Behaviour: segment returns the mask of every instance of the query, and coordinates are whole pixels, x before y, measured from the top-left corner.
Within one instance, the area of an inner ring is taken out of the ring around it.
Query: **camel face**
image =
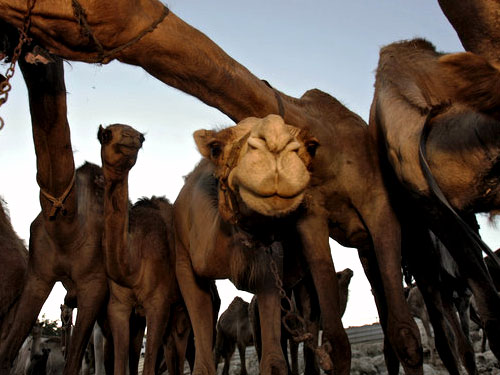
[[[195,132],[194,137],[201,154],[213,161],[216,167],[216,173],[222,183],[227,183],[227,187],[250,209],[266,216],[282,216],[296,209],[303,200],[305,190],[309,184],[310,176],[308,169],[316,150],[318,143],[316,139],[307,135],[298,128],[285,124],[282,118],[276,115],[270,115],[264,118],[247,118],[235,126],[218,132],[202,130]]]
[[[114,124],[104,128],[101,125],[98,132],[98,138],[102,146],[101,153],[103,164],[112,169],[117,173],[121,173],[128,172],[136,163],[138,152],[145,140],[143,134],[139,132],[127,125],[118,124]]]

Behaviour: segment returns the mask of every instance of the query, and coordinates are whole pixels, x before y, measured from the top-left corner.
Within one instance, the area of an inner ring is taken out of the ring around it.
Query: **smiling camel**
[[[286,366],[280,344],[281,316],[279,291],[276,287],[277,278],[283,279],[289,271],[287,265],[299,255],[293,245],[295,219],[294,214],[304,200],[304,194],[310,180],[308,168],[316,150],[317,142],[314,138],[294,127],[285,124],[280,116],[270,115],[263,119],[249,118],[232,127],[217,132],[204,130],[195,131],[194,137],[199,151],[205,158],[189,176],[174,205],[174,223],[176,230],[176,268],[180,286],[193,326],[196,347],[195,372],[203,368],[203,373],[214,374],[215,368],[212,353],[213,332],[210,294],[206,280],[228,278],[239,288],[256,294],[260,308],[263,355],[260,367],[262,374],[286,374]],[[349,371],[349,361],[344,357],[336,363],[338,373],[343,374]],[[339,319],[329,323],[335,325],[335,337],[346,334]],[[348,346],[337,348],[347,355],[350,351]]]
[[[123,46],[107,59],[115,58],[123,62],[141,66],[151,74],[164,82],[196,97],[238,121],[250,116],[264,117],[271,113],[282,113],[287,123],[309,131],[316,136],[323,146],[312,163],[312,176],[307,195],[311,200],[298,227],[305,254],[305,261],[311,271],[325,325],[323,341],[343,341],[340,346],[348,345],[346,339],[333,337],[333,327],[328,323],[338,318],[338,287],[328,241],[329,236],[345,246],[357,248],[364,268],[374,292],[380,317],[387,339],[395,349],[407,373],[422,374],[422,352],[418,329],[411,317],[403,295],[400,256],[400,228],[390,204],[382,178],[375,146],[362,119],[350,111],[332,97],[318,90],[310,90],[299,99],[289,97],[274,90],[229,56],[202,33],[185,23],[171,12],[161,20],[165,7],[157,0],[99,2],[83,1],[79,3],[86,13],[87,34],[76,17],[69,2],[61,0],[52,2],[36,2],[31,17],[32,25],[28,33],[39,43],[52,52],[69,59],[95,62],[98,54],[97,39],[107,52]],[[21,28],[23,17],[27,14],[26,5],[22,0],[0,0],[0,18]]]

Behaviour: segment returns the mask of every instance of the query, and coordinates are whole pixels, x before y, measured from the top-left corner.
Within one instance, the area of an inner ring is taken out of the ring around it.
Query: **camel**
[[[73,325],[73,308],[65,304],[60,304],[61,314],[62,331],[61,336],[61,349],[66,360],[69,347],[71,336]]]
[[[387,181],[393,191],[392,196],[402,225],[404,254],[429,307],[441,308],[436,292],[440,287],[439,275],[440,269],[439,255],[432,255],[435,246],[429,233],[429,228],[448,250],[458,266],[459,272],[469,285],[476,299],[479,314],[485,325],[488,338],[493,339],[491,350],[500,358],[500,326],[499,317],[500,301],[477,246],[479,237],[467,234],[479,231],[473,214],[498,209],[500,200],[497,167],[499,152],[497,144],[500,134],[498,125],[496,85],[500,76],[498,70],[484,58],[471,53],[443,54],[437,52],[432,44],[422,39],[394,43],[381,49],[376,77],[375,92],[370,114],[370,129],[379,146],[382,162],[385,166]],[[426,134],[428,139],[422,152],[436,183],[431,185],[424,176],[419,159],[419,144]],[[435,197],[436,184],[449,203]],[[466,232],[464,223],[468,223],[472,228]],[[458,374],[458,369],[448,371]]]
[[[25,14],[30,21],[29,35],[50,52],[68,59],[107,62],[115,58],[125,63],[141,66],[148,72],[162,81],[187,93],[220,110],[236,122],[249,116],[264,117],[270,114],[283,114],[286,122],[316,134],[323,146],[313,162],[313,182],[307,195],[311,200],[299,228],[306,253],[306,262],[311,270],[322,314],[326,319],[324,342],[342,342],[331,347],[340,348],[348,346],[345,335],[334,338],[332,333],[339,330],[329,323],[339,319],[336,297],[338,287],[328,242],[329,235],[342,245],[357,248],[362,262],[375,294],[376,302],[387,339],[401,360],[407,373],[422,374],[422,353],[418,330],[410,315],[402,290],[400,256],[400,227],[389,201],[389,197],[383,182],[375,145],[364,122],[332,97],[318,90],[310,90],[299,99],[286,96],[259,79],[228,55],[206,36],[180,19],[156,0],[145,0],[132,4],[118,1],[104,4],[89,1],[73,2],[79,16],[75,19],[73,9],[68,2],[35,3],[30,13],[22,0],[1,0],[0,5],[0,19],[20,28]],[[336,355],[346,358],[345,353],[340,350]]]
[[[107,298],[107,280],[101,256],[102,206],[95,185],[102,174],[75,173],[74,163],[66,114],[66,96],[62,60],[54,57],[54,62],[47,65],[30,65],[20,59],[20,65],[28,88],[34,141],[37,158],[37,179],[41,188],[40,201],[42,210],[31,226],[28,267],[25,284],[15,316],[2,326],[2,337],[0,341],[0,373],[6,374],[53,286],[56,281],[62,281],[66,288],[75,290],[78,302],[78,313],[64,373],[77,373],[98,312]]]
[[[224,360],[223,375],[229,375],[230,360],[237,345],[241,364],[240,371],[241,375],[247,374],[245,359],[245,355],[246,347],[253,345],[253,336],[249,318],[249,303],[239,297],[235,297],[226,310],[221,315],[217,323],[217,328],[215,348],[215,362],[216,368],[222,356]]]
[[[29,375],[46,375],[47,373],[46,366],[47,368],[47,361],[50,353],[50,349],[46,348],[45,348],[43,349],[42,350],[42,354],[35,354],[27,370],[26,374]]]
[[[108,316],[113,338],[115,366],[114,374],[125,374],[127,367],[129,328],[129,320],[134,309],[144,312],[148,329],[143,373],[151,375],[155,373],[156,358],[171,315],[170,311],[178,304],[182,306],[182,301],[175,276],[175,261],[172,232],[172,206],[166,199],[154,198],[150,200],[142,200],[135,204],[129,212],[128,187],[128,173],[135,164],[138,152],[145,137],[130,126],[119,124],[114,124],[105,128],[99,127],[98,138],[101,144],[101,154],[103,173],[105,179],[104,222],[104,249],[106,270],[109,278],[110,296],[108,307]],[[167,366],[171,373],[183,373],[185,347],[178,351],[177,368],[167,361]],[[186,346],[189,332],[184,332]]]
[[[18,300],[21,294],[24,283],[24,275],[27,267],[28,253],[25,244],[17,235],[12,227],[5,202],[0,197],[0,252],[2,259],[0,263],[0,285],[3,285],[0,289],[0,328],[3,321],[11,311],[15,310],[15,304]],[[0,330],[0,336],[3,332]]]

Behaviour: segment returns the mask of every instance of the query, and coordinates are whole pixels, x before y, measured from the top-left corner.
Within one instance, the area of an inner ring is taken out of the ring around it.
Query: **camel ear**
[[[98,139],[101,144],[101,145],[105,145],[109,143],[110,142],[112,138],[112,134],[110,130],[103,128],[101,124],[99,127],[98,134]]]
[[[208,159],[215,161],[218,157],[222,151],[222,145],[215,137],[215,131],[202,129],[194,132],[193,136],[197,147],[202,156]]]

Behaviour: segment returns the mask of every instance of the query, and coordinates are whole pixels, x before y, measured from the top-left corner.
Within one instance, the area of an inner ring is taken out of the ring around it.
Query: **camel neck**
[[[67,120],[66,91],[62,59],[56,58],[54,62],[47,64],[32,65],[25,62],[20,58],[19,62],[28,90],[31,116],[33,137],[37,162],[37,180],[41,188],[49,196],[58,198],[64,195],[68,188],[74,181],[75,166],[71,144],[69,124]],[[44,217],[49,221],[62,216],[66,222],[76,216],[77,204],[75,192],[73,188],[65,197],[62,207],[54,209],[53,202],[44,195],[39,196]],[[57,214],[52,217],[51,212]]]
[[[226,54],[219,46],[198,30],[192,27],[170,12],[168,16],[158,25],[154,31],[144,36],[140,41],[121,52],[117,56],[120,61],[130,64],[141,66],[148,72],[165,83],[194,96],[211,106],[217,108],[237,122],[249,116],[264,117],[271,113],[280,114],[280,101],[277,97],[277,92],[266,83],[252,74],[249,70]],[[299,111],[291,103],[285,95],[280,94],[283,100],[285,118],[289,124],[300,123],[302,118]],[[182,42],[189,39],[189,43]],[[143,53],[146,48],[148,53]]]
[[[114,281],[121,284],[126,284],[126,278],[130,273],[130,266],[128,238],[129,214],[128,203],[128,172],[117,179],[115,174],[110,175],[110,170],[104,166],[103,171],[106,182],[105,186],[104,205],[104,241],[105,265],[108,276]]]

